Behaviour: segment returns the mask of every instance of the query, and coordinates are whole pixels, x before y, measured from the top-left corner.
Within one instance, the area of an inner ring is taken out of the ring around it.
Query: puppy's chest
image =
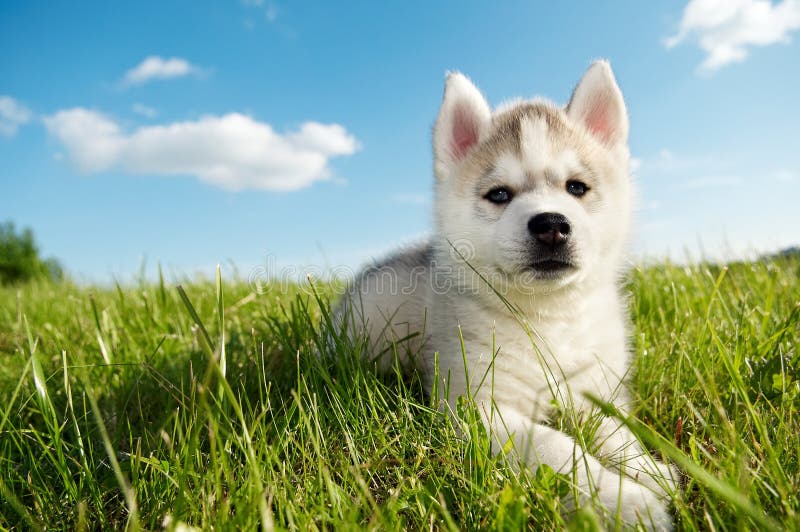
[[[589,368],[598,362],[598,351],[602,348],[597,342],[598,338],[574,323],[558,323],[532,323],[529,331],[524,331],[519,324],[510,324],[497,330],[495,337],[496,358],[499,367],[510,373],[526,375],[531,381],[539,381],[543,373],[551,373],[559,380],[568,380],[576,375],[579,368]]]
[[[613,319],[605,331],[588,322],[554,320],[550,322],[533,322],[529,333],[517,321],[497,320],[494,329],[494,346],[483,337],[466,338],[468,361],[474,373],[487,371],[491,375],[494,397],[503,403],[516,405],[521,411],[531,412],[533,417],[545,415],[553,396],[562,403],[568,396],[577,401],[574,405],[583,409],[582,396],[587,392],[606,398],[612,389],[618,386],[625,371],[626,358],[624,344],[605,332],[614,328]]]

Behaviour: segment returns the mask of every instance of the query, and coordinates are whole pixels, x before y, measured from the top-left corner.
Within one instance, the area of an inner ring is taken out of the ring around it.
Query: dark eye
[[[572,195],[577,197],[581,197],[588,192],[589,188],[586,184],[580,181],[575,180],[571,180],[566,183],[566,189],[568,193]]]
[[[504,204],[510,202],[512,198],[512,194],[507,188],[503,187],[498,187],[489,191],[484,197],[489,201],[496,204]]]

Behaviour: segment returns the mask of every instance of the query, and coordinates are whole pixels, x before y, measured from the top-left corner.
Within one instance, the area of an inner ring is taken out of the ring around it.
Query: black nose
[[[568,239],[571,229],[570,225],[566,217],[557,213],[541,213],[531,218],[528,223],[528,229],[532,236],[539,242],[545,245],[553,248],[564,244]]]

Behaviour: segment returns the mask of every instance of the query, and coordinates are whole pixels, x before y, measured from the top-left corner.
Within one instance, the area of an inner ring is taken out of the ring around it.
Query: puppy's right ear
[[[447,75],[444,98],[434,129],[434,143],[435,171],[437,178],[443,179],[450,175],[453,169],[482,138],[487,132],[491,119],[491,109],[483,96],[467,77],[460,73],[454,72]]]

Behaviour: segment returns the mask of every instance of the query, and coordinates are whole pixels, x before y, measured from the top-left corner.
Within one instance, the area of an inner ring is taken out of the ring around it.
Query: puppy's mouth
[[[571,262],[553,258],[549,258],[542,260],[536,261],[531,264],[531,269],[541,272],[550,273],[557,273],[574,268],[574,266]]]
[[[535,258],[529,263],[527,269],[533,280],[548,281],[555,281],[563,278],[569,275],[579,267],[576,262],[564,256],[554,255]]]

